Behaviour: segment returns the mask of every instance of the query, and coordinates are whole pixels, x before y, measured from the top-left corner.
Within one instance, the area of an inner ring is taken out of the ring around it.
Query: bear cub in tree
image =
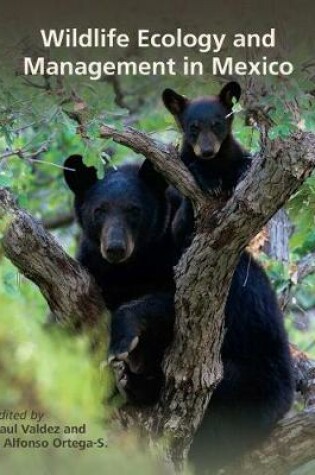
[[[189,458],[197,469],[198,474],[216,474],[218,470],[256,445],[271,432],[277,422],[290,408],[293,398],[294,386],[289,346],[284,326],[283,316],[277,302],[277,298],[263,269],[248,252],[243,252],[233,276],[225,307],[225,321],[226,331],[222,345],[221,354],[224,369],[223,378],[214,392],[207,410],[190,448]],[[237,83],[232,82],[224,86],[218,96],[189,100],[169,89],[164,91],[163,98],[166,107],[175,117],[183,132],[183,145],[181,157],[203,190],[213,194],[231,194],[250,164],[249,156],[234,139],[231,131],[233,98],[239,101],[241,90]],[[183,198],[172,224],[173,233],[180,253],[191,243],[194,227],[194,217],[190,200]]]
[[[241,89],[238,83],[230,82],[224,86],[218,96],[203,97],[190,100],[170,89],[164,90],[162,97],[165,106],[174,116],[183,133],[183,144],[180,157],[192,173],[203,190],[215,195],[222,193],[230,194],[236,186],[240,179],[251,163],[251,159],[249,155],[234,138],[232,133],[233,111],[233,99],[238,102],[241,95]]]
[[[171,205],[166,193],[167,184],[147,160],[143,164],[123,165],[116,170],[112,169],[107,170],[103,179],[98,179],[96,169],[85,165],[80,155],[69,156],[65,163],[65,181],[74,194],[76,216],[82,231],[82,236],[77,259],[90,271],[100,288],[108,308],[112,311],[110,347],[110,359],[118,368],[116,374],[118,390],[123,391],[129,401],[138,404],[149,403],[157,398],[163,382],[161,362],[164,351],[171,340],[174,317],[174,282],[173,275],[174,255],[170,224],[171,220]]]

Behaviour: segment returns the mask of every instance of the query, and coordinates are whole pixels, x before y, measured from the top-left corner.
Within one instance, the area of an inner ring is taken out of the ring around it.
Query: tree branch
[[[109,127],[102,127],[101,133],[104,138],[112,137],[119,142],[146,156],[164,176],[194,203],[196,214],[196,237],[176,268],[176,334],[165,360],[164,366],[166,381],[164,392],[157,406],[152,410],[132,410],[131,419],[139,421],[152,434],[163,433],[170,436],[170,455],[175,464],[180,465],[222,373],[220,354],[221,343],[224,335],[223,318],[227,293],[240,253],[250,240],[310,174],[315,165],[315,137],[310,133],[297,132],[285,140],[265,141],[263,151],[254,161],[251,169],[228,202],[216,202],[218,208],[213,214],[214,200],[201,191],[188,171],[178,158],[175,148],[158,143],[142,133],[127,129],[121,132]],[[104,305],[98,289],[90,275],[75,261],[66,255],[53,238],[29,215],[18,208],[8,191],[0,189],[0,216],[5,225],[2,243],[6,254],[22,273],[38,285],[53,312],[64,325],[73,327],[86,322],[92,325],[99,321]]]
[[[60,212],[53,216],[42,220],[43,227],[47,230],[54,230],[62,227],[66,227],[74,223],[74,216],[73,212]]]
[[[276,260],[280,262],[289,262],[289,239],[292,233],[294,227],[289,218],[288,214],[284,209],[280,209],[272,218],[267,225],[268,233],[268,237],[263,247],[263,251],[272,259]]]
[[[40,290],[59,323],[68,328],[76,328],[83,325],[93,326],[101,320],[101,316],[105,306],[99,290],[90,274],[76,261],[67,255],[52,236],[45,231],[42,225],[23,210],[19,208],[8,190],[0,188],[0,215],[2,235],[1,241],[5,254],[18,269],[24,275],[38,286]]]
[[[297,275],[297,282],[299,282],[309,275],[315,273],[315,254],[314,252],[306,255],[300,260],[298,264]]]
[[[315,446],[314,442],[315,436],[315,409],[311,410],[306,410],[292,417],[283,419],[278,425],[271,436],[259,449],[252,452],[246,456],[245,460],[241,462],[239,466],[235,466],[230,470],[225,471],[225,475],[234,475],[238,473],[245,475],[286,475],[296,468],[314,459],[315,457]]]
[[[189,198],[196,207],[197,207],[205,201],[205,196],[184,164],[179,159],[178,152],[173,146],[164,144],[154,140],[147,135],[141,132],[129,127],[125,129],[121,132],[114,128],[105,125],[101,127],[100,136],[103,138],[111,138],[116,142],[128,147],[138,154],[141,154],[152,161],[157,170],[164,175],[168,182],[174,185],[181,193]]]

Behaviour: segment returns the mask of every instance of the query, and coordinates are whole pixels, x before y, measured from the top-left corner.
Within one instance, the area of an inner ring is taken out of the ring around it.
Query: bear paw
[[[108,359],[108,363],[111,364],[118,361],[122,361],[127,362],[130,354],[139,344],[139,336],[135,336],[131,338],[124,338],[119,341],[117,341],[115,345],[111,345],[109,354]]]

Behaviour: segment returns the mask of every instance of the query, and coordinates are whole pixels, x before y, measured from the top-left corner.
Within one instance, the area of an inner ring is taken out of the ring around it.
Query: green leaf
[[[12,177],[4,174],[5,173],[0,173],[0,187],[10,187],[12,184]]]

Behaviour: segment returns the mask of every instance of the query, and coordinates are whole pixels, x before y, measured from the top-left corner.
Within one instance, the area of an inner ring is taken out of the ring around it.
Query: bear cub
[[[183,134],[183,144],[181,152],[181,158],[194,176],[200,187],[205,191],[213,195],[224,193],[230,195],[237,184],[252,162],[250,156],[234,138],[232,133],[233,113],[233,100],[239,101],[241,94],[241,88],[237,82],[230,82],[225,85],[217,96],[202,97],[190,100],[170,89],[165,89],[162,95],[163,103],[175,118]]]

